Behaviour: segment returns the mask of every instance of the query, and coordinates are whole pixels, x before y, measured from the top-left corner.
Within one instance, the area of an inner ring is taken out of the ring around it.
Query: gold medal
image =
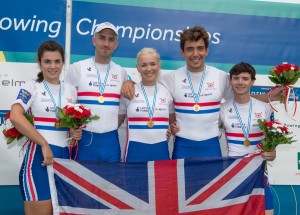
[[[151,120],[149,120],[147,124],[149,128],[152,128],[154,126],[154,122]]]
[[[193,110],[197,112],[200,110],[200,105],[199,104],[195,104],[193,107]]]
[[[103,103],[105,99],[102,95],[98,97],[98,101],[99,103]]]
[[[55,128],[59,129],[61,126],[60,122],[58,121],[56,121],[54,125]]]
[[[250,140],[246,139],[245,141],[244,139],[244,145],[248,147],[249,145],[250,147]]]

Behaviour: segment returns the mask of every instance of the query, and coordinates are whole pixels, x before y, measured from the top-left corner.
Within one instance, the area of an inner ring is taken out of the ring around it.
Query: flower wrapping
[[[271,151],[275,149],[279,144],[290,144],[296,141],[293,138],[292,134],[288,129],[287,127],[283,125],[279,122],[273,121],[275,122],[271,122],[264,120],[258,119],[259,127],[263,132],[265,137],[263,138],[261,144],[257,147],[265,151]]]
[[[291,93],[293,96],[294,107],[293,116],[294,116],[296,112],[297,107],[296,96],[293,86],[298,80],[300,76],[299,66],[298,66],[294,64],[285,63],[278,65],[271,68],[270,72],[270,76],[268,77],[272,82],[276,84],[276,86],[271,89],[269,95],[269,100],[271,100],[270,98],[271,92],[275,89],[279,87],[284,87],[286,92],[284,96],[280,95],[280,103],[284,103],[285,110],[287,113],[287,103]],[[277,111],[273,106],[271,107],[276,111]]]
[[[82,105],[78,104],[69,104],[62,108],[58,108],[58,115],[61,128],[62,127],[77,129],[83,126],[84,126],[93,120],[98,120],[100,117],[96,115],[93,115],[91,111],[89,109]],[[74,147],[76,147],[76,153],[74,159],[75,161],[78,151],[78,141],[72,138],[70,144],[70,155]]]
[[[3,132],[5,139],[6,137],[6,143],[9,144],[15,141],[16,140],[20,140],[25,136],[19,132],[13,125],[10,120],[10,112],[8,112],[5,117],[4,123],[2,127],[2,134]],[[28,121],[32,124],[33,124],[33,116],[26,113],[24,113],[24,115]]]

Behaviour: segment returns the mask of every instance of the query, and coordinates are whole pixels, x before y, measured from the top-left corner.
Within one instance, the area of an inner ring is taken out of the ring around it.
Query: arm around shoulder
[[[134,86],[135,83],[131,80],[127,80],[123,82],[121,90],[121,94],[126,98],[131,100],[132,99],[133,99],[135,91]]]

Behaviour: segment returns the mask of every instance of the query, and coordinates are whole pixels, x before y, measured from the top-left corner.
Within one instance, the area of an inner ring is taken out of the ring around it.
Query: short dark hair
[[[231,80],[233,75],[239,75],[241,73],[249,73],[251,75],[251,79],[254,80],[256,80],[255,75],[256,77],[256,72],[253,66],[248,63],[244,62],[239,62],[241,63],[236,64],[231,68],[229,73],[230,75],[230,80]]]
[[[48,41],[44,41],[39,47],[37,52],[38,62],[41,63],[41,59],[43,55],[46,51],[58,51],[61,55],[63,63],[65,62],[65,53],[64,49],[60,44],[53,40],[46,40]],[[37,76],[38,76],[36,80],[36,81],[40,83],[41,82],[44,80],[43,73],[41,72],[39,72]]]
[[[186,41],[197,41],[201,39],[203,39],[205,44],[205,48],[206,50],[209,46],[209,35],[206,30],[202,27],[198,25],[197,25],[192,28],[184,30],[180,35],[180,47],[183,52],[184,50],[184,46]]]

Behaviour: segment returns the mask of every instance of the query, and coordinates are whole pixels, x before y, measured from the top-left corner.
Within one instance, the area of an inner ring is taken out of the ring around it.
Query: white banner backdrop
[[[300,125],[300,103],[297,102],[298,109],[295,115],[292,118],[292,110],[293,102],[289,102],[288,108],[289,112],[289,115],[286,114],[283,104],[279,104],[279,102],[273,102],[272,104],[278,111],[277,113],[275,110],[275,120],[281,122],[288,127],[289,131],[293,132],[294,138],[297,141],[289,145],[279,145],[276,149],[277,158],[272,162],[268,162],[268,166],[269,180],[270,184],[277,185],[300,185],[300,171],[299,167],[300,165],[300,161],[298,157],[298,153],[300,153],[300,141],[299,137]],[[257,75],[255,85],[264,86],[274,86],[274,84],[269,80],[267,76]],[[300,81],[294,86],[298,88],[300,87]]]
[[[36,63],[18,63],[0,62],[0,79],[1,83],[0,88],[0,99],[1,97],[0,108],[2,110],[10,110],[11,105],[16,98],[20,87],[25,82],[36,78],[39,68]],[[23,152],[19,150],[21,150],[25,138],[19,142],[14,142],[7,146],[1,127],[0,144],[0,171],[1,175],[0,180],[0,185],[12,185],[19,184],[18,179],[18,175],[23,158]],[[4,117],[1,120],[1,125],[3,123]]]

